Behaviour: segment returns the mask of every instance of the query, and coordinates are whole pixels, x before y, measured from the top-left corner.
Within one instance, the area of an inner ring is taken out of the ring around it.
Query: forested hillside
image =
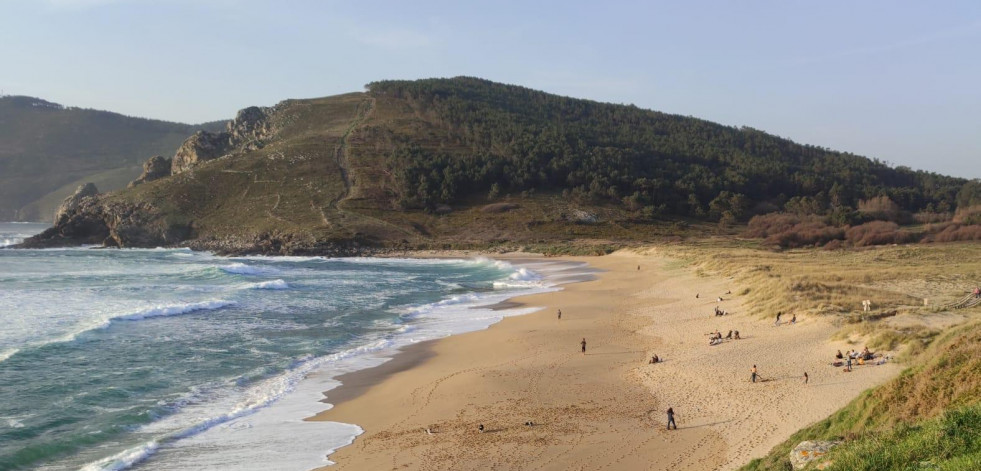
[[[160,179],[109,195],[100,196],[80,206],[62,226],[33,242],[41,245],[102,242],[120,246],[178,244],[222,251],[284,253],[360,250],[364,247],[474,247],[502,243],[539,245],[570,241],[633,242],[673,236],[690,224],[707,223],[725,228],[758,214],[782,211],[818,216],[841,226],[872,217],[859,211],[871,201],[886,201],[904,213],[952,214],[970,183],[963,179],[891,166],[859,156],[800,144],[752,129],[728,127],[697,119],[624,106],[563,97],[474,78],[462,78],[372,82],[365,92],[315,99],[285,101],[271,108],[247,108],[220,133],[198,133],[186,140]]]
[[[694,118],[665,114],[638,108],[563,97],[474,78],[459,78],[450,80],[386,81],[368,84],[370,94],[404,100],[423,116],[444,128],[471,150],[464,156],[418,147],[411,136],[404,136],[390,162],[402,186],[407,186],[405,204],[431,207],[438,203],[450,203],[462,196],[489,192],[497,185],[495,193],[534,190],[561,191],[577,200],[622,201],[625,206],[653,214],[742,219],[753,211],[811,205],[818,211],[838,206],[856,207],[859,201],[884,194],[908,211],[951,211],[964,180],[903,167],[892,168],[879,161],[818,147],[802,145],[750,128],[733,128]]]
[[[118,189],[140,174],[142,162],[152,155],[171,155],[184,139],[197,129],[213,129],[224,122],[197,126],[131,117],[104,111],[66,107],[37,98],[18,96],[0,96],[0,220],[28,220],[50,222],[57,204],[81,182],[94,181],[104,190]]]

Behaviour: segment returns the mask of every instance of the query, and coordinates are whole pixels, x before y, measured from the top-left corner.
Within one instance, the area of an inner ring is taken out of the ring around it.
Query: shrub
[[[901,210],[901,208],[887,196],[879,196],[866,200],[860,200],[858,206],[858,212],[872,219],[889,221],[903,223],[911,221],[911,217],[909,213]]]
[[[963,226],[958,224],[950,224],[941,231],[932,235],[931,240],[938,242],[973,241],[981,241],[981,225],[977,224]]]
[[[981,205],[974,205],[962,208],[958,208],[953,217],[953,222],[961,224],[971,225],[976,224],[981,224]]]
[[[881,221],[873,221],[868,223],[852,227],[845,231],[845,239],[852,244],[856,246],[864,246],[906,243],[915,241],[916,236],[908,231],[900,230],[897,224],[893,222]]]

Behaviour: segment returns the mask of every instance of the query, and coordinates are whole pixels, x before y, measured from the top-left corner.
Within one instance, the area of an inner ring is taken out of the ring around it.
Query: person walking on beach
[[[782,311],[778,311],[778,312],[776,315],[775,325],[780,325],[780,319],[782,315]]]
[[[754,384],[756,381],[758,376],[757,371],[757,366],[754,364],[751,370],[751,380]]]
[[[558,320],[561,320],[562,316],[562,312],[561,309],[558,309],[557,314]]]
[[[586,347],[587,343],[585,338],[583,338],[581,342],[581,348],[582,354],[585,354],[586,350]]]
[[[792,324],[796,324],[796,313],[794,313],[790,322]]]
[[[671,427],[674,426],[674,429],[677,430],[677,426],[675,422],[674,413],[673,408],[669,407],[667,411],[667,416],[668,418],[667,429],[671,431]]]
[[[804,383],[804,384],[808,384],[809,379],[807,371],[806,373],[805,371],[803,375]]]
[[[850,354],[847,356],[846,365],[846,371],[851,372],[852,370],[852,358]]]

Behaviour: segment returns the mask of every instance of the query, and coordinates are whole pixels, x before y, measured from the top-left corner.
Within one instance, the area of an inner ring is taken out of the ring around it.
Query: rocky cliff
[[[188,170],[201,163],[216,159],[234,152],[256,150],[262,147],[264,143],[273,133],[267,110],[259,107],[249,107],[238,112],[236,118],[228,123],[226,131],[215,133],[204,131],[199,131],[185,141],[176,152],[171,165],[171,174],[177,174]]]

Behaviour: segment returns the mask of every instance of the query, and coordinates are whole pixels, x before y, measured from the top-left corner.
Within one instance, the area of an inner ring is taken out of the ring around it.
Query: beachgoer
[[[640,265],[637,266],[637,271],[640,271]]]
[[[796,322],[796,313],[794,313],[790,322],[791,324],[795,324]]]
[[[668,431],[669,429],[670,431],[673,424],[675,430],[677,430],[677,426],[675,422],[674,413],[673,408],[669,407],[667,411],[668,420],[667,427]]]
[[[483,424],[479,424],[478,429],[479,433],[483,433],[485,430],[485,428]]]
[[[659,362],[660,360],[658,356],[657,355],[653,355],[650,361],[650,364],[655,364]]]
[[[562,312],[561,309],[558,309],[557,314],[558,319],[561,320],[562,316]]]
[[[733,332],[734,331],[730,330],[725,338],[728,339],[732,339],[733,333]]]
[[[731,294],[731,290],[726,290],[728,291],[724,294],[730,295],[728,294]]]
[[[723,299],[721,296],[717,298],[718,303],[719,302],[722,302],[723,300]]]
[[[852,359],[850,355],[849,355],[846,362],[846,371],[852,371]]]
[[[734,339],[737,340],[741,339],[740,335],[738,330],[737,330],[735,331],[734,332]]]
[[[699,293],[696,293],[696,299],[700,298],[699,297]]]
[[[973,292],[975,298],[977,298],[981,297],[981,286],[977,287],[976,287]]]
[[[779,311],[778,312],[776,315],[775,325],[779,325],[780,323],[780,319],[782,315],[782,313],[783,312]]]
[[[585,355],[587,342],[586,341],[584,337],[581,342],[581,350],[584,355]]]
[[[809,378],[807,372],[804,372],[803,379],[804,379],[804,383],[807,384],[809,380]]]
[[[838,350],[836,355],[836,359],[843,359],[844,357],[844,356],[840,350]]]
[[[751,379],[753,383],[755,383],[757,379],[758,374],[757,373],[757,366],[755,365],[754,364],[751,370]]]

